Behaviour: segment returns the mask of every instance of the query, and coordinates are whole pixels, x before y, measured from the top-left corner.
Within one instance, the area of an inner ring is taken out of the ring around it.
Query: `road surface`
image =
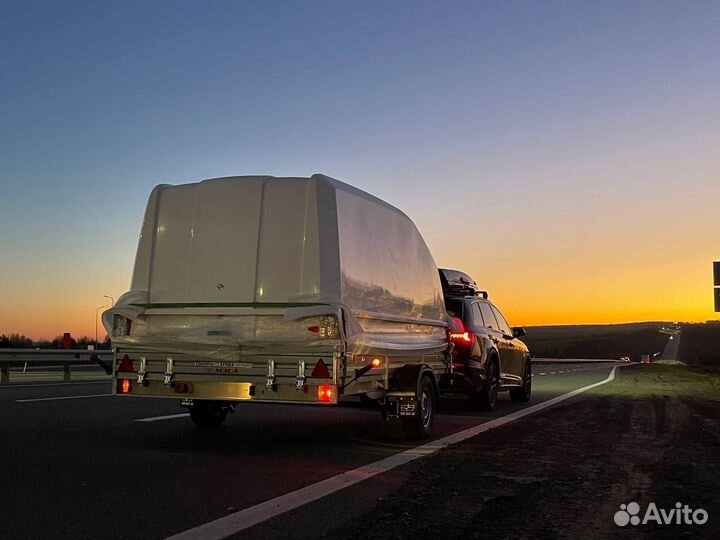
[[[344,408],[242,404],[218,431],[196,430],[176,400],[157,400],[111,397],[108,382],[61,384],[15,385],[0,387],[0,455],[3,465],[0,469],[0,538],[98,539],[153,538],[162,539],[279,496],[414,447],[402,438],[400,426],[384,424],[376,411],[350,407]],[[470,428],[607,378],[615,363],[589,364],[535,365],[533,398],[527,406],[513,403],[502,393],[496,410],[491,413],[473,411],[462,397],[444,402],[436,421],[438,438]],[[332,494],[336,501],[360,492],[366,495],[347,502],[356,514],[390,488],[387,479],[402,477],[402,467],[394,474],[382,474],[352,488],[353,492]],[[275,527],[284,518],[280,516],[245,531],[243,538],[278,536]],[[565,402],[571,407],[583,396]],[[328,522],[329,515],[316,517]]]

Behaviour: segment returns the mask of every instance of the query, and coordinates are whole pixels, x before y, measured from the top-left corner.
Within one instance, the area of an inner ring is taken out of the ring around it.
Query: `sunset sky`
[[[127,290],[145,202],[152,186],[228,175],[261,174],[307,176],[319,171],[370,192],[401,208],[417,223],[439,265],[464,269],[486,288],[513,325],[713,320],[711,261],[720,258],[720,3],[716,2],[234,2],[51,2],[3,2],[0,36],[0,333],[20,332],[35,338],[51,338],[64,332],[95,336],[95,309]]]

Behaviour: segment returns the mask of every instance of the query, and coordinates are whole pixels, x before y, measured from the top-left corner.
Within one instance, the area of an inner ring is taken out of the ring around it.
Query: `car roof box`
[[[486,299],[488,295],[486,291],[481,291],[475,281],[467,274],[458,270],[448,269],[439,269],[441,284],[443,291],[446,295],[461,296],[481,296]]]

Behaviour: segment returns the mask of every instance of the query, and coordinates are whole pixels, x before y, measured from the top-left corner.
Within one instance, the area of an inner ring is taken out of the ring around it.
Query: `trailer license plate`
[[[400,416],[415,416],[416,412],[416,407],[415,403],[401,403],[400,406]]]

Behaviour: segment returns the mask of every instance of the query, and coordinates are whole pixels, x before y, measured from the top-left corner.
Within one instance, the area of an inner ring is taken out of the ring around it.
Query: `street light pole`
[[[98,343],[98,310],[108,307],[104,305],[96,308],[95,323],[95,348],[97,351]]]
[[[114,305],[114,298],[112,296],[106,295],[104,295],[102,296],[111,300],[111,306],[109,307],[113,307]]]

